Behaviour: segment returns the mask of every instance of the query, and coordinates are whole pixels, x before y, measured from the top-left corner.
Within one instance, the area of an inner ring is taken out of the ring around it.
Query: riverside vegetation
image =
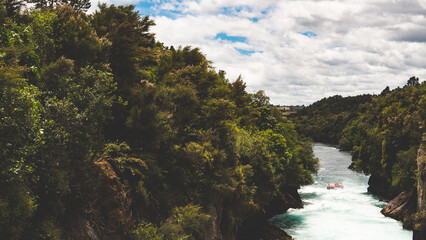
[[[413,228],[417,231],[426,231],[426,212],[414,213],[424,208],[416,207],[418,183],[424,181],[425,172],[418,165],[424,151],[424,143],[422,146],[422,137],[425,133],[426,105],[426,82],[419,83],[418,78],[412,76],[404,87],[391,90],[387,87],[378,95],[363,95],[352,97],[335,96],[323,99],[295,114],[291,118],[294,122],[299,133],[311,137],[316,141],[338,144],[340,149],[352,151],[352,160],[351,169],[366,174],[371,174],[369,182],[369,192],[389,199],[396,198],[389,203],[396,206],[386,207],[384,213],[395,218],[404,222],[404,227]],[[399,214],[387,214],[389,208],[394,210],[398,207]],[[423,200],[418,203],[425,204]]]
[[[216,71],[199,49],[188,47],[168,47],[157,41],[149,29],[155,23],[148,17],[143,17],[130,6],[101,5],[95,13],[87,14],[83,11],[90,6],[90,1],[32,1],[37,9],[32,9],[22,0],[0,0],[0,239],[22,239],[207,239],[212,238],[235,239],[245,219],[260,212],[281,192],[312,183],[311,174],[317,171],[318,161],[313,155],[311,142],[297,134],[292,123],[277,110],[269,107],[269,99],[262,90],[250,95],[245,90],[246,86],[241,77],[232,82],[227,79],[224,71]],[[394,160],[411,156],[413,150],[401,148],[404,152],[396,154]],[[411,183],[411,177],[399,179],[396,185]],[[390,175],[393,164],[387,164],[383,172]],[[389,139],[385,149],[391,149],[393,142]],[[362,169],[365,164],[356,162],[355,167]],[[418,124],[413,118],[411,130]],[[400,170],[412,171],[410,165]],[[415,142],[416,135],[407,138]],[[413,93],[412,102],[419,97]],[[393,108],[386,112],[393,113]]]

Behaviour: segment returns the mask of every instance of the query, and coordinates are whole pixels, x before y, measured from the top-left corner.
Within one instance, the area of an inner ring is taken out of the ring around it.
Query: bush
[[[164,235],[158,232],[158,229],[154,225],[150,223],[143,222],[139,224],[138,224],[136,228],[132,233],[131,239],[134,240],[162,240],[164,239]]]
[[[160,232],[164,233],[165,239],[181,239],[196,240],[200,240],[204,239],[204,234],[203,227],[204,225],[210,217],[210,216],[201,212],[201,208],[202,207],[190,204],[184,207],[177,207],[172,211],[172,215],[168,218],[160,229]]]

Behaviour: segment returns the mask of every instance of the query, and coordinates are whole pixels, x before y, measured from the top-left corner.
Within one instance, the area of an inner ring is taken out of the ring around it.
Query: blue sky
[[[309,104],[324,97],[337,94],[345,96],[367,93],[379,93],[387,86],[393,88],[404,85],[411,76],[417,76],[422,80],[426,78],[426,0],[398,0],[394,1],[382,0],[344,0],[334,1],[312,0],[299,1],[295,0],[177,0],[153,0],[149,1],[117,0],[100,0],[109,4],[135,4],[142,15],[150,15],[157,24],[151,29],[156,35],[157,40],[169,46],[191,46],[200,48],[212,62],[216,70],[225,70],[229,79],[233,81],[241,74],[245,81],[249,92],[264,90],[274,104]],[[97,5],[94,0],[92,5]]]
[[[214,39],[219,40],[223,40],[233,42],[246,42],[247,40],[247,38],[242,36],[231,36],[226,34],[228,33],[221,32],[216,35]]]

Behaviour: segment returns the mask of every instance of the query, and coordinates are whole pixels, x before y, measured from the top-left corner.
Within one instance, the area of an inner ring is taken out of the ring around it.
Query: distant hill
[[[295,123],[296,129],[299,133],[312,138],[314,141],[337,144],[339,140],[342,131],[348,122],[358,116],[357,111],[360,105],[371,101],[372,95],[365,94],[357,96],[344,97],[337,95],[322,99],[309,106],[303,108],[295,114],[289,116]]]

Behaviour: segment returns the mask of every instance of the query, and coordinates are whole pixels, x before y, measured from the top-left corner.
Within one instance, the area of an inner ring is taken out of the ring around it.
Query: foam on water
[[[305,186],[299,190],[301,196],[304,203],[304,209],[291,209],[285,214],[274,217],[271,222],[283,229],[297,240],[353,240],[357,239],[368,240],[384,239],[389,240],[397,240],[412,239],[412,232],[403,229],[401,223],[390,218],[384,217],[380,212],[381,208],[386,204],[373,195],[367,194],[368,180],[368,176],[356,173],[347,168],[351,161],[351,157],[349,153],[340,151],[334,147],[322,144],[315,144],[314,149],[316,156],[320,159],[321,165],[318,175],[314,176],[315,183],[309,186]],[[327,182],[342,182],[345,189],[327,190]]]

